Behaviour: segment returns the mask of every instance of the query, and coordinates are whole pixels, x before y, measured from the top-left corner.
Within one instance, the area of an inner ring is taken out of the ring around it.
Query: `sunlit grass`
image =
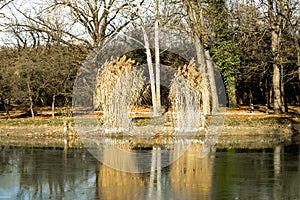
[[[252,127],[265,126],[286,125],[291,124],[300,123],[299,118],[295,118],[281,117],[283,118],[277,117],[260,118],[250,117],[247,118],[243,117],[230,117],[225,119],[225,126],[254,126]],[[57,126],[63,126],[65,121],[71,119],[59,118],[54,119],[50,118],[35,119],[29,118],[16,118],[14,119],[0,119],[0,126],[34,125],[38,126],[42,125]],[[152,118],[146,117],[134,118],[133,117],[132,121],[134,125],[139,126],[144,126],[149,125],[154,122]],[[100,121],[96,120],[86,119],[86,123],[81,120],[77,121],[76,119],[74,123],[98,125],[96,123],[101,125]],[[166,118],[166,122],[170,122],[170,118]]]
[[[255,127],[264,126],[268,126],[283,125],[287,125],[293,123],[293,122],[291,119],[287,118],[278,118],[274,117],[270,118],[246,118],[240,117],[242,118],[235,117],[237,118],[226,118],[225,121],[225,125],[228,126],[251,126]]]
[[[10,119],[8,120],[4,119],[0,119],[0,126],[3,125],[13,126],[22,125],[44,125],[59,126],[63,125],[64,121],[64,119],[45,119],[41,119],[23,118],[19,118],[17,119]]]

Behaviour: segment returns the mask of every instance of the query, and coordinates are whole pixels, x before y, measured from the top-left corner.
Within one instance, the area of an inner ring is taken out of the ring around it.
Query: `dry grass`
[[[109,97],[115,87],[117,83],[124,74],[132,70],[133,64],[134,66],[135,61],[130,59],[127,59],[125,55],[121,58],[117,59],[110,62],[106,62],[102,68],[102,69],[97,75],[97,82],[95,98],[94,99],[95,105],[94,105],[96,109],[105,110],[107,110],[106,106],[108,105]]]
[[[200,72],[196,69],[194,61],[192,60],[188,65],[184,65],[183,67],[178,68],[178,70],[176,74],[176,76],[182,76],[186,79],[193,89],[193,90],[195,93],[197,98],[200,99],[202,98],[202,94],[203,88],[202,78]]]

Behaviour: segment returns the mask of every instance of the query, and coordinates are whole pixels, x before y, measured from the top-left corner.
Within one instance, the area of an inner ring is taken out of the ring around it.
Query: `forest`
[[[197,55],[205,59],[211,58],[222,77],[226,91],[228,107],[235,108],[240,106],[265,105],[276,113],[289,112],[289,106],[300,106],[300,2],[296,0],[100,0],[96,1],[84,0],[49,0],[45,1],[5,0],[0,2],[0,110],[7,114],[14,110],[23,110],[33,117],[38,108],[52,108],[53,114],[56,108],[72,107],[73,86],[79,69],[93,50],[100,47],[107,41],[119,33],[127,33],[133,30],[139,29],[143,30],[147,27],[162,27],[183,32],[193,38],[199,51]],[[207,71],[210,69],[200,69],[204,67],[199,60],[199,70]],[[162,52],[159,58],[164,59]],[[154,64],[154,56],[152,52],[152,60]]]

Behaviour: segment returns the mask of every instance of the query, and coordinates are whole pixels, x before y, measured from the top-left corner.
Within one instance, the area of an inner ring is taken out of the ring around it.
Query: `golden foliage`
[[[132,70],[133,64],[134,66],[135,61],[131,59],[127,59],[125,55],[122,57],[117,59],[109,62],[106,62],[98,73],[97,76],[98,80],[97,81],[95,100],[95,108],[103,110],[103,106],[105,106],[110,94],[111,94],[116,85],[121,77],[126,73]]]
[[[201,94],[203,89],[202,84],[202,78],[200,72],[196,69],[194,60],[191,60],[188,65],[184,65],[183,67],[179,67],[176,76],[180,76],[181,75],[186,79],[193,89],[196,95],[200,100],[201,98]]]
[[[135,61],[131,59],[127,59],[124,55],[123,57],[104,64],[102,69],[98,73],[97,78],[97,82],[96,93],[94,99],[94,105],[96,109],[101,109],[103,112],[103,116],[101,119],[105,130],[109,132],[120,132],[129,130],[130,125],[131,121],[129,114],[133,106],[136,102],[138,98],[144,83],[143,71],[135,68],[133,68]]]

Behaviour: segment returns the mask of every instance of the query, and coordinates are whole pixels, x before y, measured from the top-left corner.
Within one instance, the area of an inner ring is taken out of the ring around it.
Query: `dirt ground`
[[[240,107],[232,109],[233,108],[226,108],[224,113],[226,117],[231,118],[239,117],[250,118],[268,118],[272,117],[272,118],[276,117],[281,118],[299,118],[300,116],[300,106],[289,106],[289,111],[288,113],[278,114],[274,114],[274,111],[272,109],[268,109],[268,113],[266,113],[266,109],[265,106],[254,106],[254,112],[249,112],[251,111],[249,106],[240,106]],[[147,106],[137,106],[139,107],[134,107],[132,110],[132,116],[135,117],[148,117],[150,112],[151,112],[151,107]],[[51,108],[38,108],[40,109],[36,110],[37,114],[36,114],[34,119],[36,120],[51,119],[52,117],[51,112]],[[29,112],[25,112],[20,110],[15,110],[10,112],[10,119],[26,119],[31,118]],[[55,116],[56,119],[61,119],[66,118],[66,116],[60,112],[58,112]],[[7,119],[7,117],[6,113],[2,111],[2,113],[0,110],[0,120],[3,119]],[[97,112],[98,115],[101,115],[101,112]]]

